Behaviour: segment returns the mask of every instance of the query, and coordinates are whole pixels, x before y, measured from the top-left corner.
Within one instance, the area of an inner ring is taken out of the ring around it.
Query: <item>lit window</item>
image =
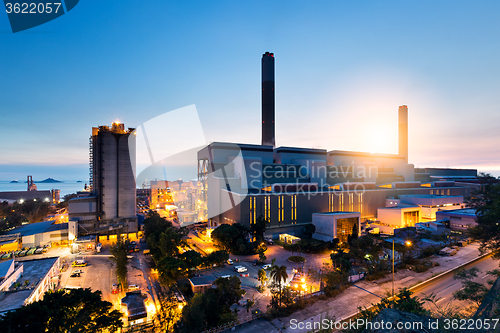
[[[256,223],[256,198],[254,197],[250,197],[250,223],[252,224]]]
[[[278,199],[278,222],[281,223],[283,222],[284,218],[284,198],[283,196],[279,196]]]
[[[291,199],[291,218],[292,224],[296,224],[297,215],[296,204],[296,195],[294,195],[290,197]]]

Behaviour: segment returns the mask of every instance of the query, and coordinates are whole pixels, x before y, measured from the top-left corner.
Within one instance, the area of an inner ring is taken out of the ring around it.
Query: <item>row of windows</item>
[[[445,195],[446,192],[446,195],[450,195],[451,192],[450,189],[445,190],[445,189],[440,190],[438,189],[434,190],[430,190],[430,194],[433,195],[433,194],[440,195]]]
[[[285,196],[278,196],[278,223],[281,224],[285,219]],[[296,224],[297,220],[297,196],[295,195],[290,196],[291,218],[292,224]],[[249,197],[250,213],[250,223],[256,223],[257,213],[256,197]],[[271,217],[271,196],[264,196],[264,218],[269,221]],[[329,212],[334,212],[335,208],[334,202],[336,194],[329,194]],[[349,211],[354,211],[354,193],[348,193],[349,204],[348,202]],[[357,193],[358,199],[358,211],[363,212],[363,193]],[[338,206],[340,211],[344,211],[344,194],[339,194],[339,204]]]
[[[334,202],[336,194],[329,194],[329,212],[334,212],[335,208]],[[349,210],[347,211],[355,211],[354,208],[354,193],[349,193],[348,196],[349,201],[348,204]],[[358,201],[358,211],[361,212],[363,211],[363,193],[357,193]],[[338,195],[339,202],[338,206],[340,211],[344,211],[344,195],[343,193]]]

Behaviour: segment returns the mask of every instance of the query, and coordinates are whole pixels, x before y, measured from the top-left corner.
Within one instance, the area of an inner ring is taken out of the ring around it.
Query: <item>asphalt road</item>
[[[114,265],[112,261],[106,257],[88,256],[84,259],[88,262],[88,266],[86,267],[83,275],[84,279],[82,287],[85,288],[90,288],[95,291],[96,290],[101,290],[104,300],[113,301],[117,301],[112,297],[111,290],[112,284],[116,283],[116,276],[114,273]]]
[[[432,292],[440,299],[436,302],[440,306],[444,306],[449,303],[455,306],[464,306],[468,305],[467,302],[462,302],[458,301],[453,298],[453,293],[461,288],[462,285],[460,280],[455,280],[452,273],[440,279],[433,283],[416,290],[414,296],[422,297],[429,296]],[[485,273],[488,271],[499,268],[499,261],[491,258],[491,256],[487,256],[466,267],[467,270],[474,267],[479,269],[478,276],[473,281],[487,285],[487,281],[496,279],[492,276]],[[435,309],[433,306],[431,309]]]

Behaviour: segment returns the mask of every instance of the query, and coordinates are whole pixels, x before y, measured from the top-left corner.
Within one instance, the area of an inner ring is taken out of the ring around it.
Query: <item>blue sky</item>
[[[268,50],[276,55],[276,131],[278,145],[391,153],[397,153],[397,111],[399,105],[407,104],[409,108],[410,162],[419,167],[472,167],[500,175],[500,19],[500,2],[490,1],[202,1],[110,1],[84,0],[66,15],[44,25],[12,35],[6,13],[0,14],[0,179],[24,179],[28,172],[36,178],[83,179],[88,177],[88,141],[92,126],[108,124],[119,118],[130,128],[171,110],[195,103],[207,141],[226,141],[258,144],[260,140],[260,57]],[[188,118],[185,123],[172,125],[190,127]],[[165,144],[175,144],[174,137]]]

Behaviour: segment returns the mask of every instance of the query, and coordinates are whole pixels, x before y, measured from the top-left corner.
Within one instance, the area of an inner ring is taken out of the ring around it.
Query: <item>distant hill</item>
[[[13,180],[9,183],[20,183],[16,180]]]
[[[37,181],[34,183],[62,183],[62,181],[56,180],[52,178],[48,178],[42,181]]]

